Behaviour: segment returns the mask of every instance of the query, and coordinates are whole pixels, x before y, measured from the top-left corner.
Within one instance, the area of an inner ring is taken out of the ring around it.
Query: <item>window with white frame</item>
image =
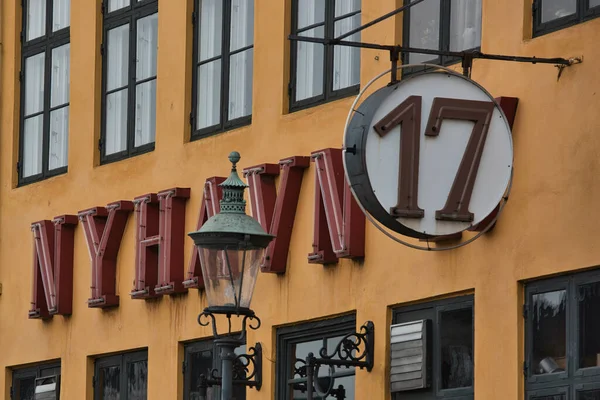
[[[114,161],[153,150],[156,132],[156,95],[158,32],[158,0],[133,0],[106,0],[104,12],[104,38],[102,47],[103,61],[102,133],[99,145],[102,163]]]
[[[191,121],[192,127],[192,140],[251,123],[252,107],[254,27],[254,0],[195,0],[195,10],[193,15],[194,27],[194,62]]]
[[[306,108],[332,100],[358,93],[360,81],[360,49],[355,47],[341,46],[325,46],[324,44],[293,40],[291,44],[291,74],[289,86],[290,104],[290,111]],[[335,38],[361,26],[361,0],[292,0],[292,35],[314,38]],[[344,40],[350,41],[360,41],[360,33],[355,33]]]
[[[27,0],[22,2],[23,6],[22,52],[21,89],[20,153],[18,165],[19,184],[26,184],[68,171],[67,170],[69,123],[70,55],[70,0]]]

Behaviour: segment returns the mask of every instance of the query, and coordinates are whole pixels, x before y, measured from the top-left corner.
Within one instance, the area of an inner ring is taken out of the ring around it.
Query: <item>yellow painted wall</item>
[[[287,115],[289,0],[255,0],[254,104],[252,125],[190,143],[188,139],[191,90],[191,0],[160,0],[156,149],[150,153],[100,167],[97,146],[100,128],[101,30],[100,0],[71,0],[71,110],[68,173],[17,189],[15,167],[18,149],[20,43],[20,0],[2,0],[0,89],[0,253],[0,396],[8,397],[11,367],[55,358],[62,361],[62,400],[90,399],[94,355],[146,347],[149,351],[149,400],[174,399],[181,390],[182,341],[210,337],[210,331],[197,325],[196,317],[206,304],[205,296],[193,290],[184,296],[149,302],[128,298],[134,276],[134,218],[130,216],[119,254],[117,287],[122,303],[114,310],[88,309],[90,263],[81,227],[76,229],[73,315],[44,322],[26,318],[31,294],[31,222],[167,188],[192,187],[186,224],[187,232],[195,228],[204,179],[228,173],[227,153],[235,148],[242,153],[241,167],[307,154],[315,149],[341,146],[343,126],[352,98],[345,99]],[[414,251],[394,243],[367,225],[365,262],[361,264],[346,260],[327,268],[306,263],[312,242],[314,164],[305,174],[294,228],[287,275],[260,274],[252,306],[263,321],[261,330],[249,334],[248,343],[260,341],[265,349],[264,384],[260,392],[249,390],[248,400],[274,399],[274,326],[356,310],[357,324],[373,319],[376,329],[375,367],[371,373],[357,371],[356,399],[389,399],[386,370],[390,306],[463,291],[475,291],[475,396],[479,399],[523,399],[521,372],[522,352],[520,280],[600,265],[600,206],[600,163],[600,77],[598,73],[600,18],[538,38],[530,39],[530,0],[484,0],[482,52],[542,56],[584,56],[586,62],[565,71],[559,82],[553,66],[476,60],[472,77],[496,96],[513,96],[521,99],[514,128],[515,176],[510,200],[494,232],[464,248],[443,253]],[[364,49],[361,58],[361,80],[363,84],[388,67],[388,53]],[[363,31],[362,41],[390,44],[400,36],[395,18]],[[393,9],[399,0],[363,0],[363,23]],[[186,238],[186,265],[193,243]]]

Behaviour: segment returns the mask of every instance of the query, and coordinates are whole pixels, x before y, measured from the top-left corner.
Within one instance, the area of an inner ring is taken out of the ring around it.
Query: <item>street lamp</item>
[[[221,400],[231,399],[234,380],[239,384],[260,388],[260,365],[261,351],[259,344],[249,350],[254,353],[236,356],[235,349],[245,343],[247,323],[251,329],[257,329],[260,325],[260,320],[250,308],[250,304],[264,251],[275,236],[266,233],[257,221],[245,213],[244,191],[247,186],[238,176],[236,165],[240,159],[240,153],[233,151],[229,156],[232,166],[230,176],[220,185],[223,189],[223,198],[220,202],[220,212],[212,217],[197,231],[189,234],[198,249],[208,306],[198,317],[198,322],[205,327],[211,322],[216,345],[220,350],[222,365],[220,378],[214,370],[210,377],[205,377],[204,381],[208,386],[221,385]],[[228,319],[229,330],[226,335],[217,333],[215,314],[225,315]],[[242,331],[238,337],[231,336],[231,315],[242,317]],[[251,376],[240,376],[239,365],[244,369],[250,362],[254,367]]]

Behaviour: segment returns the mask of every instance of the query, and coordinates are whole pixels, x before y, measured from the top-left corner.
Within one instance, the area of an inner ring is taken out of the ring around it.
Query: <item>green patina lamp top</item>
[[[266,247],[274,237],[266,232],[256,220],[245,213],[246,203],[244,199],[244,191],[248,186],[239,177],[236,166],[240,159],[240,154],[236,151],[229,153],[229,159],[232,164],[231,172],[228,178],[218,186],[223,187],[223,197],[220,203],[220,213],[213,216],[198,231],[189,234],[197,245],[210,237],[224,237],[228,235],[235,236],[242,235],[249,237],[250,241],[261,247]]]

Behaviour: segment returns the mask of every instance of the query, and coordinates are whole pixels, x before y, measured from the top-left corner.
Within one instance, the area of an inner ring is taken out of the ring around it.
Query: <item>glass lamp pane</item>
[[[439,28],[440,24],[440,5],[438,1],[425,1],[416,5],[410,9],[410,22],[409,43],[410,47],[437,50],[440,46]],[[430,61],[438,57],[434,55],[430,55],[414,53],[410,53],[409,58],[409,62],[413,64]]]
[[[571,15],[575,13],[576,11],[577,0],[544,0],[542,3],[541,19],[543,23],[547,22]]]
[[[260,265],[264,254],[264,249],[238,250],[237,248],[226,250],[209,249],[200,247],[199,252],[202,272],[209,306],[221,306],[249,308]]]
[[[544,374],[564,371],[566,367],[566,290],[559,290],[558,291],[548,292],[533,295],[533,331],[532,368],[535,374]]]
[[[70,0],[54,0],[53,5],[53,12],[52,27],[54,32],[67,27],[70,25]]]
[[[27,0],[27,41],[29,41],[45,35],[46,27],[46,0]]]
[[[597,317],[600,315],[600,281],[578,286],[577,291],[578,308],[579,316],[578,322],[579,326],[579,368],[600,367],[600,318]]]
[[[482,2],[481,0],[453,0],[451,4],[450,39],[450,51],[461,51],[480,47],[481,43]]]

